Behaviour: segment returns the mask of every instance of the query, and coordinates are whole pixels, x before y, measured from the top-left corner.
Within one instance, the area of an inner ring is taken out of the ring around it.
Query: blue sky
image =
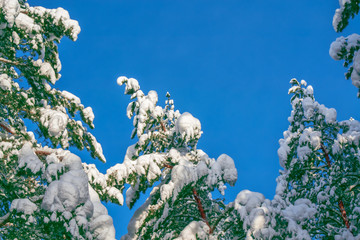
[[[164,103],[166,91],[170,92],[177,108],[182,112],[190,112],[201,121],[203,133],[198,146],[215,159],[222,153],[230,155],[235,161],[239,176],[235,187],[228,189],[226,196],[227,200],[233,200],[239,191],[246,189],[263,193],[268,198],[272,199],[276,185],[275,181],[280,168],[277,155],[278,141],[288,126],[287,117],[291,114],[290,98],[287,94],[290,78],[304,79],[314,87],[316,100],[321,103],[337,109],[339,120],[353,118],[360,119],[360,101],[356,97],[357,89],[344,79],[345,69],[342,64],[331,59],[328,53],[329,46],[337,37],[355,32],[360,26],[360,21],[354,19],[343,34],[335,33],[331,25],[333,13],[338,6],[338,1],[320,0],[285,1],[203,0],[188,1],[180,0],[105,0],[53,0],[49,1],[31,0],[30,5],[41,5],[49,8],[62,7],[68,10],[72,18],[78,20],[82,29],[77,42],[62,40],[59,49],[63,67],[61,80],[57,84],[57,88],[69,91],[80,97],[83,104],[94,108],[96,129],[92,131],[102,145],[108,161],[105,165],[92,159],[86,152],[78,153],[84,161],[95,163],[104,172],[114,164],[122,162],[126,149],[131,143],[132,122],[125,115],[129,97],[123,95],[124,89],[116,85],[116,77],[123,75],[138,79],[144,92],[156,89],[160,98],[160,103]],[[108,204],[110,213],[113,217],[118,238],[126,233],[126,226],[132,214],[126,206],[121,207]]]

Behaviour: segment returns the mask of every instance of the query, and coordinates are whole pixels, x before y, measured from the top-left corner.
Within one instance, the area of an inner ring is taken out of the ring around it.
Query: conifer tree
[[[289,118],[290,125],[288,130],[284,132],[284,138],[280,140],[280,147],[278,151],[281,166],[284,168],[277,180],[278,184],[275,197],[272,203],[273,210],[278,216],[276,231],[291,239],[354,239],[359,236],[359,229],[360,225],[359,210],[360,199],[359,182],[360,171],[359,152],[360,122],[351,119],[347,121],[337,122],[335,109],[327,108],[315,101],[312,86],[306,87],[306,82],[294,79],[290,81],[293,86],[289,91],[292,95],[291,102],[293,109]]]
[[[225,154],[219,156],[217,160],[211,158],[201,150],[197,149],[197,143],[202,133],[200,121],[187,112],[181,114],[174,110],[174,103],[168,92],[165,107],[157,106],[158,96],[155,91],[151,91],[146,95],[141,91],[138,82],[134,78],[118,77],[118,85],[125,85],[125,94],[130,95],[132,100],[127,109],[127,117],[133,118],[134,128],[131,138],[137,138],[137,142],[128,148],[123,163],[111,167],[104,176],[97,171],[94,165],[88,165],[84,164],[92,186],[98,191],[103,200],[123,204],[123,198],[122,194],[126,184],[130,185],[126,192],[126,203],[130,209],[139,198],[140,194],[151,188],[150,195],[144,204],[138,208],[128,226],[128,233],[122,239],[194,239],[198,238],[206,239],[210,236],[233,239],[222,230],[224,226],[231,227],[232,222],[225,222],[226,217],[234,208],[226,205],[222,199],[212,199],[211,192],[217,188],[223,195],[226,188],[226,183],[233,185],[237,178],[237,172],[233,160]]]
[[[61,64],[58,53],[58,45],[63,36],[75,41],[80,31],[77,21],[71,19],[67,11],[61,8],[55,9],[46,9],[42,7],[31,7],[24,0],[0,0],[0,194],[0,239],[114,239],[114,230],[111,217],[107,213],[93,189],[89,188],[87,176],[82,167],[80,158],[65,149],[71,146],[89,150],[92,156],[105,161],[100,145],[84,125],[93,128],[94,115],[90,107],[85,108],[81,103],[79,98],[69,92],[56,90],[53,86],[60,78]]]

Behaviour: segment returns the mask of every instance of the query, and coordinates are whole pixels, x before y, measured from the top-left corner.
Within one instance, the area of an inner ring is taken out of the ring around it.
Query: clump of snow
[[[14,199],[11,204],[10,212],[11,211],[16,210],[17,212],[21,212],[27,215],[29,215],[33,214],[33,212],[37,210],[37,208],[36,204],[35,204],[28,199]]]
[[[38,172],[43,170],[44,166],[44,165],[39,159],[32,149],[32,147],[30,143],[28,142],[26,142],[21,149],[19,153],[19,168],[21,168],[25,167],[26,169],[30,169],[33,174],[38,173]]]
[[[102,205],[98,196],[88,183],[88,177],[82,166],[81,159],[77,156],[67,151],[60,150],[52,153],[45,158],[49,165],[44,174],[47,178],[54,176],[58,177],[54,181],[50,181],[45,193],[41,204],[41,208],[53,213],[48,221],[58,221],[59,215],[55,213],[61,213],[61,217],[70,223],[64,227],[76,238],[80,238],[79,226],[83,226],[92,232],[95,239],[107,240],[111,240],[115,239],[115,230],[113,226],[112,218],[108,214],[106,208]],[[90,232],[86,232],[86,235],[91,238]]]
[[[269,226],[270,218],[271,204],[269,200],[266,200],[264,196],[260,193],[252,192],[248,190],[242,190],[237,196],[233,204],[235,210],[240,216],[240,218],[243,222],[243,228],[246,232],[246,240],[252,240],[254,236],[256,239],[271,239],[275,235],[275,231]]]
[[[314,206],[309,199],[297,199],[294,203],[294,205],[290,205],[284,210],[283,211],[283,216],[288,219],[290,219],[296,222],[297,221],[302,222],[305,220],[313,218],[316,212],[315,204]]]
[[[179,236],[180,237],[175,238],[175,240],[192,240],[203,239],[207,239],[209,234],[208,234],[210,229],[209,228],[204,221],[193,221],[187,225],[182,231]]]
[[[62,96],[63,96],[67,99],[71,101],[72,101],[77,104],[81,104],[81,102],[80,98],[79,98],[73,94],[69,92],[64,90],[64,91],[61,92]]]
[[[178,118],[175,124],[176,124],[176,132],[178,133],[184,138],[188,141],[195,138],[200,138],[201,134],[202,134],[201,129],[201,125],[199,120],[191,115],[190,113],[186,112],[185,112]]]
[[[41,28],[39,25],[35,24],[34,19],[23,13],[19,13],[16,18],[15,21],[16,26],[24,31],[29,34],[33,32],[38,32],[42,29]]]
[[[62,112],[56,110],[48,109],[42,109],[41,111],[41,115],[40,120],[43,125],[43,126],[47,128],[50,136],[57,137],[61,136],[66,127],[68,120],[68,115]]]
[[[1,8],[4,12],[6,21],[8,22],[8,26],[11,27],[12,27],[15,21],[15,19],[19,13],[20,11],[20,6],[18,0],[0,0],[0,6]]]
[[[46,62],[44,62],[40,64],[39,74],[48,78],[52,84],[55,84],[58,79],[57,78],[55,74],[55,72],[53,68],[50,63]]]
[[[83,111],[84,117],[87,119],[91,122],[93,122],[95,117],[95,116],[91,107],[86,107]]]
[[[1,74],[0,77],[0,88],[3,90],[7,91],[11,91],[11,81],[12,81],[10,77],[6,74]]]
[[[117,84],[121,86],[122,85],[125,83],[126,83],[125,92],[125,94],[133,93],[138,91],[140,88],[139,84],[137,80],[133,78],[129,78],[122,76],[117,79]]]
[[[89,189],[90,199],[94,207],[94,211],[92,217],[91,216],[90,228],[93,232],[94,230],[95,239],[104,240],[111,240],[115,239],[115,230],[111,216],[109,216],[107,210],[105,206],[101,204],[100,200],[97,194],[93,188],[89,185]]]

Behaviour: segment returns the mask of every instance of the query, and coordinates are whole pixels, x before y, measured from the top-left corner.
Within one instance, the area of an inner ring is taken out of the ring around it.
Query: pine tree
[[[210,236],[234,239],[232,235],[228,235],[223,230],[223,226],[230,228],[233,222],[225,222],[226,218],[234,208],[226,205],[222,199],[213,199],[211,193],[216,188],[223,194],[226,188],[226,183],[233,185],[237,178],[237,172],[233,160],[225,154],[219,156],[217,160],[211,158],[201,150],[197,149],[197,143],[202,133],[200,121],[187,112],[181,114],[174,110],[174,103],[168,92],[165,107],[157,106],[158,96],[155,91],[151,91],[146,95],[141,91],[138,82],[134,78],[118,77],[118,85],[125,85],[125,94],[131,95],[132,102],[127,107],[127,117],[133,118],[134,128],[131,138],[137,137],[137,142],[128,149],[123,163],[112,166],[104,176],[97,171],[94,165],[88,165],[84,164],[92,186],[98,191],[102,200],[123,204],[123,198],[122,194],[126,184],[130,185],[126,192],[126,203],[130,209],[139,198],[140,194],[151,188],[151,193],[146,201],[135,213],[128,226],[128,233],[122,239],[194,239],[199,238],[204,239]]]
[[[107,213],[93,189],[89,188],[87,176],[82,167],[80,158],[66,150],[71,146],[80,149],[88,149],[93,157],[105,161],[100,144],[84,125],[93,128],[94,115],[90,107],[85,108],[78,97],[66,91],[56,90],[53,86],[60,78],[61,64],[58,53],[58,45],[63,36],[75,41],[80,31],[77,21],[71,19],[67,11],[61,8],[55,9],[46,9],[42,7],[31,7],[24,0],[0,0],[0,162],[0,239],[114,239],[114,230],[111,217]]]
[[[359,151],[360,123],[352,119],[348,121],[337,122],[335,109],[327,108],[315,101],[312,86],[306,87],[306,82],[294,79],[290,81],[293,86],[288,92],[294,95],[291,99],[293,109],[289,118],[290,125],[288,130],[284,132],[284,138],[280,140],[280,147],[278,151],[281,166],[284,168],[277,180],[278,184],[275,197],[272,203],[273,210],[278,216],[276,231],[291,239],[353,239],[360,236],[359,231],[360,224],[359,211],[360,198],[359,183],[360,170]]]

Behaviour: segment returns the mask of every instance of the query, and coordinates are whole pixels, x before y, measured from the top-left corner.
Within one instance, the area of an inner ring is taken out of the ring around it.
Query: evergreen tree
[[[360,123],[352,119],[348,121],[337,122],[335,109],[327,108],[315,101],[312,86],[306,87],[306,82],[294,79],[290,81],[293,86],[289,91],[293,95],[291,101],[293,109],[289,118],[290,125],[288,130],[284,132],[284,138],[280,140],[280,147],[278,151],[281,166],[284,168],[277,180],[278,184],[275,197],[272,203],[273,211],[278,217],[276,231],[291,239],[353,239],[360,236],[359,231],[360,224],[359,211],[360,198],[359,183],[360,164],[359,151]]]
[[[128,148],[123,164],[117,164],[111,168],[103,175],[97,171],[94,165],[88,165],[84,164],[92,186],[98,191],[103,200],[123,204],[123,198],[122,194],[126,183],[130,185],[126,192],[126,203],[130,209],[139,198],[141,193],[150,188],[152,189],[150,195],[146,201],[135,213],[128,226],[128,233],[122,239],[190,239],[214,237],[221,237],[232,239],[234,235],[227,234],[223,227],[230,228],[233,222],[225,222],[226,218],[234,208],[226,205],[222,199],[213,199],[211,193],[216,188],[223,194],[226,188],[226,183],[233,185],[237,178],[237,172],[233,160],[223,153],[217,160],[211,158],[201,150],[195,148],[202,133],[200,121],[187,112],[182,114],[174,110],[174,104],[168,92],[165,108],[157,106],[158,96],[155,91],[151,91],[146,95],[141,91],[137,79],[121,77],[117,80],[119,85],[125,84],[125,94],[131,95],[132,100],[127,109],[127,117],[133,118],[134,128],[131,138],[138,138],[136,143]]]
[[[62,8],[54,9],[46,9],[42,7],[31,7],[24,0],[0,0],[0,194],[0,239],[114,239],[114,230],[111,217],[107,215],[97,195],[88,185],[87,176],[82,167],[80,158],[65,149],[71,146],[89,150],[92,156],[105,161],[100,145],[83,124],[93,128],[94,115],[90,107],[85,108],[81,103],[79,98],[69,92],[56,90],[52,87],[60,78],[61,63],[58,54],[58,45],[62,37],[67,37],[75,41],[80,31],[77,21],[70,19],[68,12]]]

